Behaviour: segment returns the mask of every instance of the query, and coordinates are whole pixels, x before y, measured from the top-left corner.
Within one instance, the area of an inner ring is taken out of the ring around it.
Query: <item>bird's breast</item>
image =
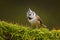
[[[28,18],[28,20],[31,24],[35,24],[36,22],[36,18],[32,18],[30,21]]]

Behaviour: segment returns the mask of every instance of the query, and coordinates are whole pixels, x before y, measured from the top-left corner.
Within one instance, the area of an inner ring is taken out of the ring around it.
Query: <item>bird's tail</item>
[[[44,26],[42,27],[47,28],[47,26],[43,24],[40,26]]]

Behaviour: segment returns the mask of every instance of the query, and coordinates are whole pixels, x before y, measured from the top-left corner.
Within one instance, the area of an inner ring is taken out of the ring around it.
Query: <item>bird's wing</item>
[[[37,15],[36,17],[39,22],[40,20],[40,24],[42,24],[42,19]]]
[[[43,24],[42,20],[38,15],[36,16],[38,21],[40,21],[40,25],[46,28],[47,26]]]

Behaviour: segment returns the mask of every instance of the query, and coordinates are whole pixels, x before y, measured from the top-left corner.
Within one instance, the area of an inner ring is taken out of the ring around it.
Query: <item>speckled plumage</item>
[[[38,28],[42,26],[46,27],[42,22],[41,18],[33,11],[29,8],[28,13],[27,11],[27,15],[28,21],[29,21],[31,25],[36,26],[36,28]]]

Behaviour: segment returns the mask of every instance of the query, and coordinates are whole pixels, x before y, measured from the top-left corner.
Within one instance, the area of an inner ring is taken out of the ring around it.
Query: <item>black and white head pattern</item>
[[[27,18],[29,19],[33,19],[36,15],[36,13],[29,8],[27,14]]]

